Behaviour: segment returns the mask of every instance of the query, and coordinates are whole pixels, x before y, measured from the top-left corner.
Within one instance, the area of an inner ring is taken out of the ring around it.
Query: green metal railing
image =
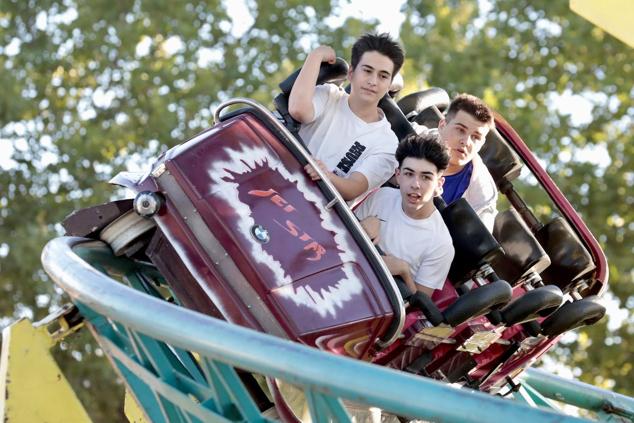
[[[522,383],[527,389],[526,394],[540,406],[558,407],[542,398],[548,398],[586,410],[594,412],[601,421],[634,421],[634,399],[629,397],[574,380],[562,378],[538,369],[528,369],[521,376]]]
[[[150,420],[154,422],[267,422],[272,420],[261,413],[236,369],[240,369],[284,381],[303,389],[313,422],[346,422],[351,421],[342,399],[379,408],[390,413],[433,421],[475,422],[491,421],[574,422],[582,419],[469,390],[456,388],[428,379],[338,356],[221,321],[172,304],[162,299],[153,281],[161,278],[149,265],[113,256],[103,242],[64,237],[50,241],[43,252],[42,261],[47,272],[59,286],[67,292],[85,317],[92,331]],[[131,286],[116,282],[115,277]]]

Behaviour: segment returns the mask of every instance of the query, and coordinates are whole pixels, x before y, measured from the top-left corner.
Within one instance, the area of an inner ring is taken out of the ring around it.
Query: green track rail
[[[465,389],[459,389],[439,382],[324,352],[205,316],[166,301],[157,286],[161,276],[149,265],[115,257],[104,243],[86,239],[63,237],[49,241],[42,255],[45,270],[60,287],[66,291],[85,317],[88,325],[151,422],[267,422],[276,420],[259,409],[236,369],[281,380],[298,387],[303,391],[313,422],[348,422],[352,420],[343,401],[372,406],[393,414],[432,421],[465,422],[503,421],[508,422],[576,422],[584,419],[563,414],[553,409],[554,405],[543,397],[544,393],[562,401],[562,388],[549,385],[552,390],[538,386],[540,381],[547,385],[549,379],[539,373],[529,372],[524,386],[515,396],[524,399],[528,404]],[[574,404],[594,411],[602,420],[633,419],[634,399],[574,382],[569,392],[585,392],[586,397],[577,393]]]

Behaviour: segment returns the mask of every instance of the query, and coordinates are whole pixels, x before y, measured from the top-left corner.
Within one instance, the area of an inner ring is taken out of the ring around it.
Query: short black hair
[[[449,121],[461,110],[472,116],[481,123],[486,123],[492,129],[494,126],[493,114],[491,110],[484,101],[477,97],[466,93],[463,93],[456,96],[451,102],[447,110],[445,119]]]
[[[366,33],[357,40],[352,47],[351,60],[351,68],[355,69],[364,53],[371,51],[375,51],[387,57],[393,62],[394,68],[392,74],[392,78],[398,73],[402,66],[404,61],[404,51],[400,44],[392,39],[388,33],[375,34],[373,33]]]
[[[435,165],[439,171],[444,171],[448,166],[450,158],[449,153],[446,147],[441,141],[437,131],[429,131],[421,135],[412,134],[403,139],[398,146],[395,155],[400,168],[406,158],[411,157],[417,159],[423,159],[428,161]]]

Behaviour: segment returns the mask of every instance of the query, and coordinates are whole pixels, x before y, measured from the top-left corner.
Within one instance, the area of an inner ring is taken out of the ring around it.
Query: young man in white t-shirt
[[[384,260],[388,268],[393,275],[401,276],[412,294],[419,290],[431,297],[434,290],[442,288],[454,256],[454,249],[451,237],[442,217],[432,201],[435,195],[443,185],[443,171],[448,167],[449,157],[446,147],[440,143],[437,132],[421,135],[411,135],[403,140],[396,151],[396,158],[399,164],[395,176],[400,189],[388,188],[381,188],[365,200],[355,211],[368,235],[385,253]]]
[[[394,156],[398,141],[382,111],[378,107],[378,103],[388,91],[394,76],[402,66],[404,55],[402,48],[386,34],[366,34],[357,40],[352,49],[351,66],[348,75],[351,87],[349,96],[343,89],[331,84],[315,86],[321,62],[334,63],[336,56],[334,50],[327,46],[320,46],[309,54],[295,82],[289,97],[289,114],[302,124],[299,133],[319,166],[346,201],[352,201],[368,191],[381,185],[391,177],[397,165]],[[305,170],[314,181],[320,178],[309,164]]]

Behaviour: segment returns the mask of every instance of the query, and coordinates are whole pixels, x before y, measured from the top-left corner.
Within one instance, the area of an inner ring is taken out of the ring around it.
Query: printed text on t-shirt
[[[345,174],[347,174],[354,164],[359,158],[367,147],[363,145],[356,141],[355,142],[337,165],[337,168],[341,170]]]

